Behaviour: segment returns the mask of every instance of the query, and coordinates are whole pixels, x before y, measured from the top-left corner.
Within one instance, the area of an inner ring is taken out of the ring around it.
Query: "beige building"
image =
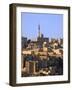
[[[35,61],[26,61],[25,65],[25,69],[28,74],[36,74],[36,64],[39,62]]]

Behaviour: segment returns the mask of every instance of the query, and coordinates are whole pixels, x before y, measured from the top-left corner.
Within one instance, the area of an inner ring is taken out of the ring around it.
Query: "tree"
[[[28,45],[31,41],[31,40],[30,38],[27,42]]]

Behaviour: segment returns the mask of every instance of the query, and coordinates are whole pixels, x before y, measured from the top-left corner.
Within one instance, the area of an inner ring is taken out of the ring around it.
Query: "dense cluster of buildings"
[[[22,72],[22,76],[37,76],[46,75],[44,76],[49,75],[62,74],[62,68],[63,66],[57,70],[59,66],[60,62],[61,62],[62,65],[63,61],[63,39],[58,39],[60,40],[56,39],[53,39],[53,37],[50,41],[48,37],[44,37],[44,36],[40,31],[40,25],[38,25],[38,35],[37,40],[33,41],[29,39],[28,41],[27,37],[22,37],[22,63],[21,67],[22,66],[21,68]],[[58,65],[55,63],[58,62]],[[52,60],[52,64],[51,62]]]

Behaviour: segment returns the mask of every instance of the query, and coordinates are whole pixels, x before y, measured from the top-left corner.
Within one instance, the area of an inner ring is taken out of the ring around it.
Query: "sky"
[[[53,38],[60,39],[58,38],[63,38],[63,15],[61,14],[51,14],[37,13],[31,13],[21,12],[21,34],[23,37],[27,37],[27,38],[32,40],[37,38],[38,36],[38,25],[40,25],[40,31],[44,36],[45,37],[49,37],[50,39]]]

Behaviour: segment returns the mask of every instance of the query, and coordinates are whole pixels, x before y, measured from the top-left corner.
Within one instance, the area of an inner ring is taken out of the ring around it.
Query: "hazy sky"
[[[21,15],[21,32],[22,36],[27,37],[29,39],[33,39],[37,38],[38,34],[38,26],[40,23],[40,29],[41,33],[45,36],[43,37],[56,38],[62,38],[63,36],[63,15],[61,14],[45,14],[41,13],[43,14],[35,13],[28,13],[22,12]]]

